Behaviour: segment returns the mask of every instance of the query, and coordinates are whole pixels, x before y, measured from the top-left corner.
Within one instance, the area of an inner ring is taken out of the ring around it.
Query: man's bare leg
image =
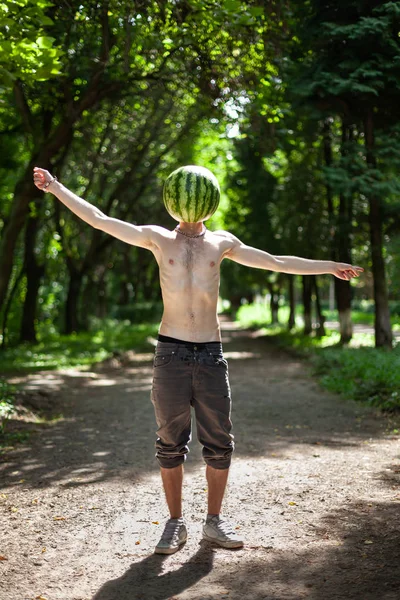
[[[208,515],[205,523],[203,527],[203,535],[206,540],[217,543],[219,545],[226,548],[238,548],[243,546],[243,541],[233,529],[231,525],[224,519],[220,517],[221,506],[228,478],[229,469],[215,469],[207,465],[206,471],[206,475],[208,483]]]
[[[208,484],[208,514],[220,514],[222,502],[226,487],[228,477],[229,469],[216,469],[207,465],[206,470],[206,476]]]
[[[171,519],[182,517],[182,494],[183,472],[183,465],[173,468],[164,468],[160,467],[163,484]]]

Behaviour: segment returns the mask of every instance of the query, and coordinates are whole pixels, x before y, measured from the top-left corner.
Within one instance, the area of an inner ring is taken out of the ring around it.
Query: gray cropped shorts
[[[188,445],[191,439],[191,406],[194,409],[198,440],[203,446],[202,454],[205,463],[217,469],[229,468],[234,447],[231,417],[231,398],[227,362],[223,355],[221,342],[214,342],[202,344],[164,342],[158,341],[155,353],[151,399],[154,407],[157,426],[156,457],[160,466],[164,468],[173,468],[183,464],[189,451]]]

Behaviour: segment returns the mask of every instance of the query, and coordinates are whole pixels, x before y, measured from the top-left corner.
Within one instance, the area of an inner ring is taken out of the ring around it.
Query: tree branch
[[[17,80],[14,85],[14,95],[16,100],[16,104],[23,121],[25,127],[25,131],[33,135],[34,132],[33,119],[29,106],[26,99],[21,81]]]

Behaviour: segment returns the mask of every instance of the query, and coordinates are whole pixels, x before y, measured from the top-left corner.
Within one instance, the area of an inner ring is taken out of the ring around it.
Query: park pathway
[[[400,599],[400,451],[395,418],[379,416],[375,411],[323,390],[311,375],[307,362],[276,348],[270,340],[224,322],[224,347],[229,363],[233,401],[232,416],[236,446],[223,513],[233,521],[247,542],[242,550],[229,551],[201,541],[201,527],[206,508],[205,470],[194,427],[190,451],[185,467],[184,508],[190,539],[177,554],[167,557],[152,554],[168,514],[154,455],[155,423],[149,396],[151,384],[151,354],[126,353],[120,363],[99,365],[88,372],[76,370],[37,373],[23,379],[26,388],[50,391],[57,412],[64,415],[50,424],[36,423],[29,442],[6,451],[0,466],[0,600],[263,600],[396,600]]]

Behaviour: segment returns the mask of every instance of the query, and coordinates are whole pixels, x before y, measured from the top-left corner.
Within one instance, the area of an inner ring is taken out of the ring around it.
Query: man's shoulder
[[[143,229],[148,231],[152,236],[154,238],[165,238],[167,239],[173,237],[173,231],[171,231],[161,226],[155,225],[146,225],[141,227],[143,228]]]
[[[240,240],[234,235],[230,232],[225,230],[217,230],[212,233],[222,241],[231,242],[229,243],[235,244],[240,243]]]
[[[217,230],[212,232],[214,235],[224,239],[228,239],[230,240],[237,239],[233,234],[228,231],[224,230]]]

